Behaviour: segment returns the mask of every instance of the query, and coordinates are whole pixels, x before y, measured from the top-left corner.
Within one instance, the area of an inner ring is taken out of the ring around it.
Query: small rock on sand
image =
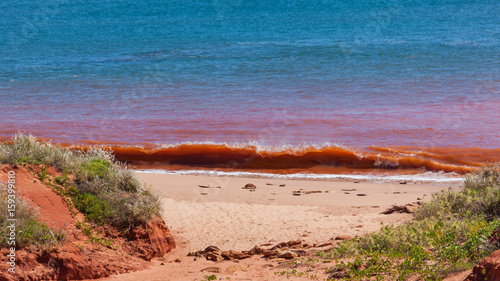
[[[278,186],[282,187],[285,187],[285,184],[281,184]]]
[[[289,259],[297,258],[299,255],[296,253],[292,251],[285,251],[280,253],[279,252],[278,258],[282,258]]]
[[[317,190],[314,190],[310,191],[304,191],[304,194],[309,194],[318,193],[322,193],[322,191]]]
[[[222,188],[219,186],[213,186],[209,184],[205,185],[198,185],[199,187],[204,188]]]
[[[222,269],[219,267],[206,267],[208,268],[204,268],[200,271],[205,272],[218,273],[222,273]]]
[[[242,189],[248,189],[253,190],[251,189],[256,189],[256,186],[254,184],[250,183],[246,184]]]
[[[367,196],[367,194],[360,193],[358,194],[356,195],[358,196]]]
[[[264,250],[260,247],[256,245],[257,246],[255,246],[249,251],[248,252],[249,255],[257,255],[262,253],[263,251]]]
[[[342,235],[335,237],[335,240],[340,240],[340,241],[344,240],[348,240],[352,239],[352,237],[345,235]]]

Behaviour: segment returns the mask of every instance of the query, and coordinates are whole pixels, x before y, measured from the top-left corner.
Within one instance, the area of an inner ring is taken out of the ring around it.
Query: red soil
[[[128,233],[123,233],[111,227],[99,227],[99,232],[104,234],[108,239],[112,239],[112,245],[105,246],[90,242],[88,237],[81,232],[76,226],[77,221],[83,221],[83,215],[77,212],[73,215],[70,208],[63,198],[33,175],[41,167],[36,167],[29,169],[20,166],[2,165],[0,169],[0,180],[6,183],[9,170],[16,172],[16,188],[21,196],[39,210],[41,220],[50,226],[55,225],[67,232],[67,239],[62,243],[54,248],[41,248],[33,245],[20,249],[16,249],[16,274],[7,272],[9,265],[5,262],[0,263],[0,280],[71,280],[94,279],[145,268],[149,265],[148,261],[155,257],[161,257],[175,248],[175,243],[164,222],[159,217],[145,225],[132,229]],[[58,175],[54,168],[49,167],[46,172],[54,177]],[[1,249],[0,255],[5,258],[9,250]]]

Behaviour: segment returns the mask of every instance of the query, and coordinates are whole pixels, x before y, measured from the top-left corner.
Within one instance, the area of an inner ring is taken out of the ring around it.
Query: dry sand
[[[155,261],[150,269],[111,277],[106,280],[203,280],[204,275],[213,274],[199,271],[208,266],[218,266],[225,270],[233,266],[248,267],[248,271],[239,270],[235,275],[227,273],[216,274],[219,279],[229,277],[233,280],[283,280],[287,278],[273,274],[282,270],[276,264],[257,257],[236,262],[229,261],[218,263],[186,256],[188,252],[201,250],[210,245],[214,245],[223,250],[250,250],[253,246],[268,243],[274,244],[299,238],[308,244],[330,242],[336,237],[342,235],[353,236],[378,231],[382,225],[402,222],[411,219],[410,214],[399,214],[383,215],[379,213],[395,204],[400,205],[430,199],[432,193],[449,187],[440,185],[388,184],[320,181],[198,176],[137,173],[138,177],[156,189],[162,197],[164,208],[163,217],[178,243],[178,249],[163,259]],[[254,192],[241,188],[251,182],[257,187]],[[301,191],[301,196],[294,196],[292,191]],[[321,191],[321,193],[304,194],[307,191]],[[172,263],[176,258],[181,259],[181,263]],[[210,185],[212,188],[203,188],[198,185]]]

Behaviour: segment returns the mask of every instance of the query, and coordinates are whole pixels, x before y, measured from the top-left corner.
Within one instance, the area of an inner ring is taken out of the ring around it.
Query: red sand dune
[[[55,225],[67,232],[67,239],[61,244],[53,248],[46,250],[35,247],[16,249],[16,275],[7,272],[7,263],[0,264],[0,280],[71,280],[92,279],[104,277],[121,272],[127,272],[142,269],[148,265],[145,260],[162,256],[175,248],[175,243],[162,219],[158,218],[144,226],[140,226],[121,236],[118,231],[111,228],[103,228],[101,232],[117,236],[113,240],[113,245],[107,247],[90,242],[87,237],[76,226],[76,221],[83,221],[83,215],[77,212],[74,217],[62,197],[44,184],[32,174],[41,167],[35,167],[33,171],[21,166],[2,165],[0,169],[0,180],[6,182],[9,170],[15,172],[16,187],[20,196],[32,204],[40,212],[40,220],[51,226]],[[48,174],[57,175],[56,171],[52,168],[47,168]],[[6,257],[8,249],[3,249],[0,254]],[[112,249],[118,246],[118,250]]]

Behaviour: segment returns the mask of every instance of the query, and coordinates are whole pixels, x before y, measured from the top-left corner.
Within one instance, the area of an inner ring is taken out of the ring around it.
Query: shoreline
[[[187,241],[185,245],[191,251],[201,250],[210,245],[238,250],[244,250],[258,244],[267,243],[271,240],[284,241],[301,238],[311,243],[323,243],[339,235],[357,235],[380,230],[381,225],[401,222],[411,219],[412,215],[404,214],[383,215],[379,214],[394,205],[416,204],[417,202],[430,200],[431,194],[447,188],[458,189],[459,187],[438,185],[381,183],[342,181],[327,181],[207,176],[136,173],[138,178],[154,188],[161,195],[164,208],[163,217],[175,235]],[[249,182],[257,187],[254,192],[242,188]],[[292,195],[299,190],[301,195]]]
[[[205,169],[149,169],[135,168],[134,171],[140,174],[154,174],[177,175],[216,177],[247,178],[252,179],[287,180],[327,181],[328,182],[351,182],[355,183],[362,182],[382,184],[410,184],[448,186],[452,186],[457,187],[462,185],[464,181],[464,176],[453,173],[430,172],[428,171],[420,173],[401,173],[393,172],[389,174],[380,172],[378,173],[367,173],[359,174],[355,173],[347,174],[327,174],[300,172],[290,173],[278,173],[264,172]]]

